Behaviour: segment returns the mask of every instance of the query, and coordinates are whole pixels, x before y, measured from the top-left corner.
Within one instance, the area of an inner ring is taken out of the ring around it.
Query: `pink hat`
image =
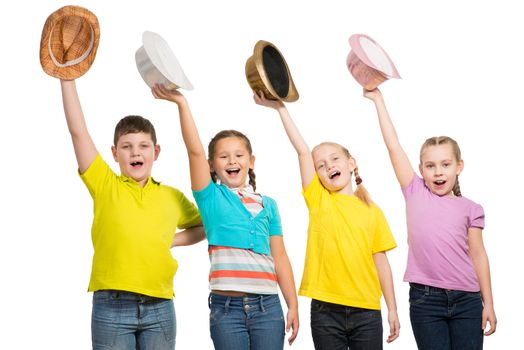
[[[372,90],[389,78],[400,78],[400,77],[393,63],[387,54],[378,43],[368,36],[363,34],[354,34],[349,38],[349,42],[351,49],[347,57],[347,66],[350,72],[357,82],[367,90]]]

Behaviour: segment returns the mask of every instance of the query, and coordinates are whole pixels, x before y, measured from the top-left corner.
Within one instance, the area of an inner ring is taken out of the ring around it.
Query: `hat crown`
[[[83,18],[76,16],[64,17],[53,29],[50,40],[52,53],[58,62],[62,64],[76,59],[80,57],[92,48],[92,41],[93,33],[89,24]]]

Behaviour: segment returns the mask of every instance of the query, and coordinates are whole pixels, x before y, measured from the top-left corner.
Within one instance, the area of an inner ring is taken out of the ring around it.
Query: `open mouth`
[[[438,181],[434,181],[434,184],[438,186],[441,186],[445,184],[447,182],[444,180],[436,180]]]
[[[226,169],[226,173],[229,175],[237,175],[240,171],[240,169],[238,168],[229,168],[231,169]]]
[[[334,172],[329,175],[329,179],[334,179],[334,178],[339,176],[341,175],[340,171],[336,171]]]
[[[143,162],[132,162],[131,165],[133,168],[140,167],[143,165]]]

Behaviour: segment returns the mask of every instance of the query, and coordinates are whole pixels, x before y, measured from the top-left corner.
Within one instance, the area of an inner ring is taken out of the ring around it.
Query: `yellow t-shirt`
[[[375,265],[372,257],[374,253],[389,250],[397,246],[387,222],[381,210],[375,204],[369,207],[355,196],[331,193],[323,187],[316,174],[311,183],[303,192],[304,197],[309,210],[309,222],[307,246],[304,270],[299,295],[310,297],[319,300],[342,305],[379,310],[380,306],[381,290]]]
[[[94,250],[91,277],[88,290],[93,291],[108,289],[128,291],[151,296],[169,299],[173,297],[173,279],[179,263],[171,256],[170,247],[177,228],[187,228],[199,224],[201,220],[196,206],[192,203],[179,190],[161,184],[150,178],[143,188],[131,178],[116,175],[99,154],[86,171],[80,175],[94,200],[94,216],[92,228],[92,239]]]

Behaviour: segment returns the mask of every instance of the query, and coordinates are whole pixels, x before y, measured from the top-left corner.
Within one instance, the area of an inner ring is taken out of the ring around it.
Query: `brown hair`
[[[134,115],[130,115],[121,119],[117,124],[115,128],[114,137],[114,145],[116,146],[120,137],[132,133],[138,133],[143,132],[150,135],[155,146],[157,142],[156,133],[154,127],[151,122],[147,119],[140,116]]]
[[[355,178],[356,188],[354,192],[356,197],[369,206],[373,203],[370,196],[368,191],[362,184],[362,180],[359,174],[357,165],[355,167],[354,172]],[[312,153],[319,147],[325,145],[330,145],[334,146],[339,147],[347,158],[349,159],[353,158],[347,148],[337,143],[333,142],[324,142],[319,144],[313,148]]]
[[[218,141],[225,138],[234,137],[238,138],[244,141],[246,147],[250,156],[252,156],[252,147],[250,141],[247,136],[240,132],[235,130],[222,130],[215,135],[211,140],[208,146],[208,156],[211,161],[215,157],[215,148]],[[249,183],[253,188],[253,190],[256,190],[256,176],[253,169],[248,169]],[[217,176],[215,171],[210,173],[213,182],[217,182]]]
[[[461,152],[457,142],[450,137],[446,136],[439,136],[433,137],[427,139],[423,144],[420,150],[420,162],[422,165],[422,155],[424,151],[427,147],[440,145],[445,144],[449,144],[452,146],[452,150],[457,161],[457,162],[461,161]],[[456,180],[456,181],[452,191],[455,196],[462,197],[459,183],[458,174]]]

